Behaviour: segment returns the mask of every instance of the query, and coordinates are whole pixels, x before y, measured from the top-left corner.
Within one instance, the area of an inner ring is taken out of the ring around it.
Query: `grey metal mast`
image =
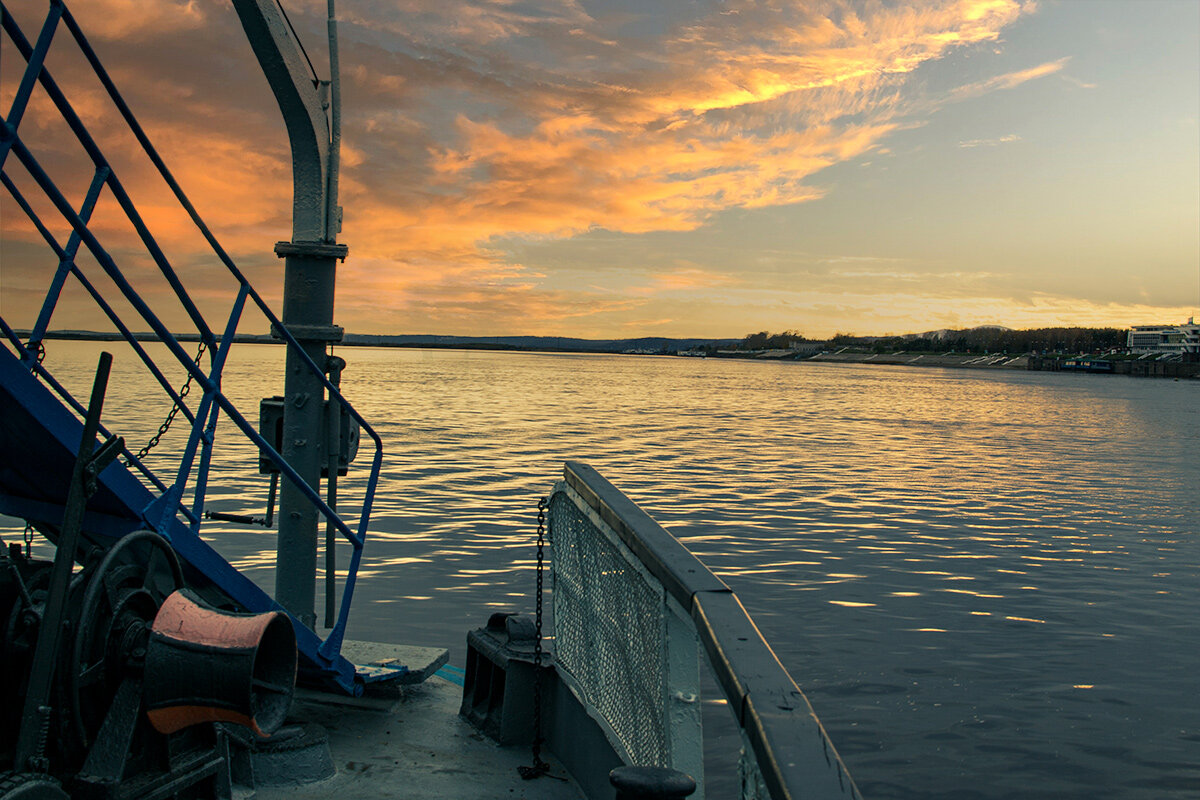
[[[292,241],[276,243],[275,253],[286,260],[282,321],[314,363],[326,369],[327,346],[342,339],[343,329],[333,324],[336,262],[347,257],[347,246],[335,243],[340,227],[340,210],[337,206],[338,86],[333,0],[329,2],[330,59],[332,90],[328,93],[306,66],[306,59],[276,0],[232,0],[250,43],[282,111],[291,145],[294,183]],[[281,488],[276,570],[276,600],[311,629],[314,625],[318,530],[318,511],[290,482],[285,480]],[[324,388],[320,377],[307,369],[300,356],[289,348],[286,363],[282,456],[313,489],[319,491],[322,466],[326,463]],[[332,124],[326,113],[332,103]]]

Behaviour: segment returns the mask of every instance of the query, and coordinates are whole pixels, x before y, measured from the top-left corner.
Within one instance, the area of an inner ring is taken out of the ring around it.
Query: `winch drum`
[[[201,722],[231,722],[245,726],[264,739],[281,726],[288,714],[294,689],[297,666],[295,635],[290,618],[284,613],[242,614],[210,608],[196,593],[183,588],[167,597],[154,620],[147,646],[143,700],[149,721],[158,732],[168,734]]]

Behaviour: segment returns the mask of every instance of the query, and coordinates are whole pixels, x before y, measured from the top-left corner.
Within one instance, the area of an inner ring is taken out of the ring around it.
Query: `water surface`
[[[549,490],[567,458],[589,462],[677,535],[734,589],[809,698],[867,798],[1200,798],[1200,469],[1200,383],[1083,375],[649,357],[345,348],[344,390],[384,437],[386,459],[349,635],[448,647],[461,665],[466,631],[498,609],[532,609],[535,501]],[[105,420],[135,444],[153,434],[168,407],[145,399],[146,377],[120,352]],[[211,495],[214,509],[262,515],[267,483],[250,469],[254,452],[240,444],[222,452]],[[242,345],[225,386],[255,419],[258,396],[276,393],[282,350]],[[213,527],[214,544],[270,591],[275,539],[270,531]],[[85,397],[100,345],[53,342],[48,362]],[[710,745],[714,758],[734,740],[716,727]],[[362,489],[360,471],[343,486],[350,499]],[[711,782],[710,797],[721,797],[731,783]],[[710,717],[723,724],[725,711],[712,705]],[[173,430],[160,450],[179,446]]]

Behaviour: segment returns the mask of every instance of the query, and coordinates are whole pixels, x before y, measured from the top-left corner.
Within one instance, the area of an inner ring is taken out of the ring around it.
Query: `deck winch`
[[[297,661],[294,632],[287,616],[281,613],[241,614],[211,609],[197,594],[185,589],[169,595],[153,621],[146,651],[144,700],[149,721],[158,732],[168,734],[207,720],[238,723],[264,738],[281,726],[288,712],[295,684]]]
[[[36,643],[48,633],[47,607],[53,592],[52,563],[31,559],[16,544],[0,558],[0,623],[3,633],[4,681],[0,689],[4,717],[0,735],[0,778],[0,797],[66,797],[59,784],[78,797],[114,798],[152,793],[155,787],[174,786],[177,796],[228,796],[230,769],[225,731],[213,722],[241,724],[263,738],[281,726],[290,707],[298,660],[291,622],[283,613],[243,614],[215,609],[184,585],[179,562],[169,544],[154,532],[140,531],[125,536],[106,551],[88,554],[82,569],[69,576],[58,652],[49,664],[38,661],[47,652]],[[49,672],[49,690],[30,715],[21,711],[36,676]]]

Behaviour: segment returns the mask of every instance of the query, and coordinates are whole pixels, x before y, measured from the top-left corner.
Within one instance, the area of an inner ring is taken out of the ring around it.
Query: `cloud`
[[[141,0],[103,0],[72,5],[71,10],[90,40],[119,42],[126,45],[145,41],[184,31],[199,31],[212,23],[211,4],[192,0],[159,0],[153,3],[146,3]]]
[[[1094,89],[1098,87],[1098,84],[1084,81],[1078,78],[1068,75],[1061,75],[1060,77],[1065,81],[1079,88],[1088,89]]]
[[[960,141],[958,145],[960,148],[991,147],[1014,142],[1021,141],[1021,136],[1014,134],[1007,134],[996,138]]]
[[[980,96],[994,91],[1011,89],[1027,82],[1059,72],[1070,61],[1069,56],[1053,61],[1044,63],[1035,67],[991,77],[987,79],[958,87],[951,92],[948,99],[952,101],[959,101]]]
[[[658,288],[665,290],[671,290],[701,288],[708,288],[727,285],[733,282],[732,277],[695,267],[683,267],[670,272],[661,273],[655,276],[655,283]]]
[[[427,183],[431,190],[422,195],[418,241],[447,232],[460,244],[474,227],[476,242],[499,236],[567,236],[598,229],[629,233],[693,230],[722,210],[804,202],[822,197],[826,190],[809,182],[821,169],[870,151],[900,126],[898,82],[905,73],[964,44],[991,40],[1023,10],[1018,2],[938,4],[900,10],[871,5],[872,15],[861,15],[840,4],[768,9],[753,3],[727,4],[653,38],[623,34],[604,20],[576,19],[566,38],[591,34],[583,54],[551,63],[521,61],[504,44],[534,36],[550,51],[563,41],[563,32],[544,19],[514,21],[507,41],[488,31],[455,30],[454,47],[431,47],[416,31],[395,31],[432,83],[412,97],[414,115],[428,117],[425,98],[460,92],[465,100],[429,149]],[[484,272],[497,265],[475,261]]]
[[[650,4],[636,13],[621,13],[568,0],[494,1],[368,0],[343,9],[341,52],[345,95],[342,199],[351,258],[340,269],[338,313],[349,313],[353,331],[510,331],[541,323],[633,312],[646,298],[548,288],[541,277],[493,245],[499,239],[561,238],[601,230],[630,234],[695,230],[723,212],[809,202],[829,192],[817,179],[823,169],[880,150],[890,134],[921,122],[905,81],[913,71],[962,47],[998,41],[1003,30],[1034,7],[1014,0],[884,3],[876,0],[773,4],[736,0],[677,8]],[[146,13],[129,14],[130,0],[96,0],[81,11],[115,77],[178,177],[230,250],[250,256],[250,276],[278,282],[270,245],[290,236],[290,166],[282,123],[232,10],[217,0],[157,3]],[[170,248],[186,261],[195,251],[194,237],[126,143],[113,143],[130,164],[120,172]],[[667,269],[641,284],[645,296],[722,287],[718,274],[686,269]],[[293,21],[320,70],[324,3],[290,6]],[[1065,59],[958,88],[952,100],[1010,87],[1063,69]],[[129,235],[108,219],[101,220],[124,245]]]
[[[649,282],[635,285],[628,288],[627,293],[636,296],[649,297],[661,295],[665,293],[682,293],[736,284],[737,280],[727,275],[695,266],[687,265],[663,271],[655,271],[649,274]]]

